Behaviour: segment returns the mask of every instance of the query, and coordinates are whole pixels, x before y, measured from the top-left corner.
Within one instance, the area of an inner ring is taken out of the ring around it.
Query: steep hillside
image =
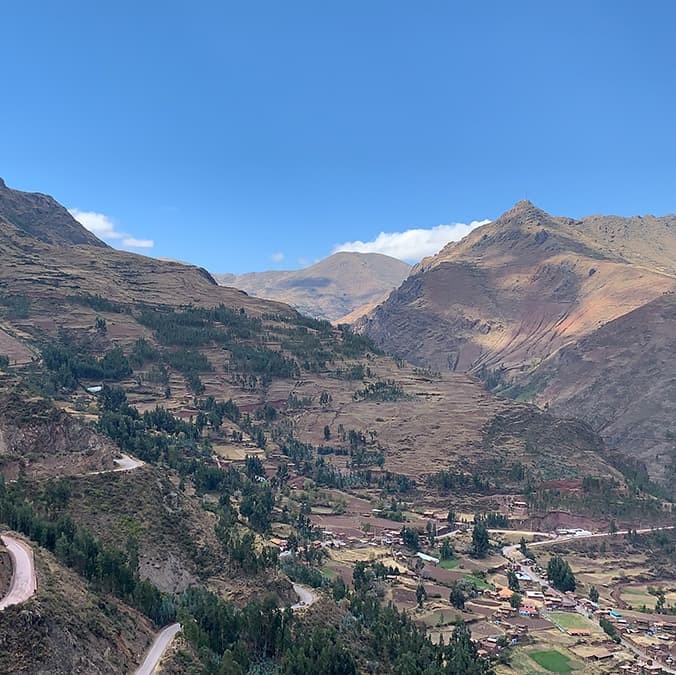
[[[22,233],[46,243],[65,245],[86,245],[107,248],[105,244],[79,224],[64,207],[51,197],[43,194],[22,192],[8,188],[0,177],[0,212],[7,221],[15,226]]]
[[[410,266],[400,260],[379,254],[369,253],[340,252],[333,255],[307,268],[296,271],[274,271],[236,275],[216,275],[216,279],[223,285],[233,286],[256,296],[288,303],[303,313],[317,318],[335,321],[364,305],[381,300],[382,296],[398,286],[410,272]]]
[[[611,447],[623,448],[650,467],[653,477],[672,486],[676,473],[676,362],[674,356],[674,342],[676,338],[676,294],[667,294],[605,325],[590,335],[560,350],[545,360],[516,385],[516,393],[526,393],[541,405],[546,405],[555,414],[566,416],[576,415],[586,421],[605,438]]]
[[[387,350],[418,363],[441,369],[470,370],[483,366],[519,369],[547,356],[559,348],[676,287],[676,278],[631,264],[617,252],[604,249],[571,220],[551,217],[527,202],[522,202],[497,220],[476,230],[460,242],[450,244],[434,257],[422,261],[399,289],[357,325]]]
[[[549,379],[561,377],[569,383],[564,413],[579,414],[591,421],[594,416],[574,402],[592,387],[593,370],[586,369],[569,378],[555,367],[554,354],[598,333],[597,341],[610,340],[614,330],[624,331],[615,337],[635,346],[643,344],[641,334],[625,331],[639,328],[638,322],[615,322],[676,289],[676,277],[671,274],[676,251],[676,221],[673,216],[628,219],[594,216],[577,221],[548,215],[528,202],[521,202],[497,220],[478,229],[458,243],[449,244],[440,253],[421,262],[405,282],[356,326],[387,350],[420,365],[443,370],[471,371],[494,380],[498,376],[503,389],[510,383],[522,384],[542,362],[551,359],[547,371]],[[637,445],[627,432],[638,418],[625,415],[613,431],[595,418],[594,427],[607,433],[608,441],[631,454],[647,458],[665,449],[646,437]],[[658,391],[668,385],[667,370],[658,371],[654,353],[636,348],[630,370],[653,374],[653,388]],[[607,352],[598,351],[599,368],[619,368],[619,361],[607,358]],[[611,408],[619,402],[609,385],[600,404]],[[550,394],[538,399],[556,405],[558,388],[552,384]],[[646,425],[659,421],[646,406],[643,420]],[[664,316],[664,332],[674,334],[673,320]],[[653,474],[659,475],[658,461],[652,460]],[[523,398],[529,398],[528,388],[519,390]],[[624,375],[612,380],[619,387]],[[674,341],[663,348],[671,352]],[[654,318],[648,308],[643,315]],[[667,430],[658,427],[657,435]]]
[[[7,480],[14,480],[21,474],[28,477],[48,477],[54,475],[78,475],[96,471],[112,469],[119,451],[111,440],[96,433],[86,424],[54,406],[48,401],[21,387],[17,387],[5,382],[0,388],[0,475]]]
[[[0,638],[2,642],[0,653],[0,673],[48,673],[58,675],[73,673],[113,673],[133,672],[139,662],[139,657],[151,642],[154,629],[151,623],[138,612],[109,596],[104,598],[95,592],[76,574],[59,563],[54,556],[39,548],[34,547],[38,581],[37,595],[24,606],[12,606],[0,613]]]

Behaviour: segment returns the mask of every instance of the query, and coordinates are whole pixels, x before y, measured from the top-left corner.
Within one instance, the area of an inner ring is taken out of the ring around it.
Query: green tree
[[[489,549],[489,538],[487,529],[482,517],[477,517],[472,533],[471,556],[478,558],[485,558]]]
[[[331,437],[331,433],[330,428],[327,424],[326,426],[325,424],[323,432],[324,438],[327,441],[329,441]]]
[[[621,639],[613,623],[606,618],[602,617],[599,622],[600,626],[604,631],[614,642],[619,643]]]
[[[400,534],[404,545],[408,548],[412,550],[417,552],[419,549],[419,535],[417,531],[412,528],[408,528],[404,526],[401,530]]]
[[[549,560],[547,571],[548,578],[555,588],[564,592],[571,591],[575,591],[576,585],[576,580],[568,562],[560,556],[555,556]]]
[[[453,607],[457,609],[463,610],[465,605],[466,595],[461,586],[461,585],[456,582],[452,586],[449,597],[449,600]]]
[[[510,598],[509,602],[511,607],[518,610],[521,606],[523,599],[522,595],[518,593],[514,592]]]
[[[454,551],[449,539],[447,538],[442,541],[440,549],[440,556],[442,560],[448,560],[452,559],[454,555]]]
[[[432,521],[428,521],[426,525],[426,532],[429,546],[432,547],[434,546],[436,537],[436,525]]]
[[[10,364],[10,360],[8,356],[6,355],[0,355],[0,370],[5,371],[7,370]]]
[[[507,573],[508,582],[508,586],[511,591],[518,592],[520,589],[520,585],[518,577],[515,571],[510,569]]]
[[[591,586],[588,595],[590,600],[595,603],[598,603],[599,597],[599,593],[595,586]]]
[[[490,663],[485,659],[479,658],[476,645],[472,642],[470,631],[462,621],[454,630],[448,645],[446,657],[446,666],[443,672],[449,675],[488,675],[493,672]]]
[[[416,590],[416,598],[419,609],[423,607],[423,601],[427,599],[427,594],[425,589],[422,583],[419,583]]]

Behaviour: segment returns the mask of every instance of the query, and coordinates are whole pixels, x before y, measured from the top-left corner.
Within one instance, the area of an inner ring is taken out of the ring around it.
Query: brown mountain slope
[[[387,350],[422,366],[487,373],[498,370],[502,386],[511,382],[523,385],[519,390],[524,398],[529,397],[529,373],[553,381],[560,376],[553,356],[595,334],[600,341],[624,340],[631,345],[642,345],[640,317],[654,319],[651,302],[676,289],[676,277],[671,274],[676,250],[675,217],[625,219],[595,216],[576,221],[548,215],[528,202],[521,202],[496,221],[477,229],[460,242],[449,245],[434,257],[424,260],[404,283],[357,326]],[[622,369],[601,346],[594,354],[599,361],[598,375],[613,363],[618,366],[614,383],[604,389],[602,405],[609,411],[617,402],[629,364],[635,372],[654,373],[653,388],[667,394],[667,370],[655,371],[656,359],[651,350],[635,349]],[[665,449],[647,437],[635,444],[629,432],[637,417],[620,416],[612,428],[595,421],[595,427],[604,431],[609,441],[629,453],[649,460],[653,475],[661,475],[660,461],[653,458]],[[579,414],[592,421],[593,414],[583,405],[584,393],[593,385],[594,372],[585,368],[567,381],[569,389],[561,409],[566,414]],[[641,408],[643,424],[657,423],[656,434],[664,433],[661,417],[648,406]],[[674,320],[665,314],[662,325],[664,334],[676,335]],[[644,313],[625,323],[615,321],[646,306]],[[538,399],[555,405],[558,388]],[[673,352],[676,340],[665,340],[662,349]],[[545,371],[536,368],[548,359],[550,364]]]
[[[46,243],[69,245],[87,245],[107,248],[107,245],[81,226],[64,207],[51,197],[43,194],[22,192],[8,188],[0,177],[0,212],[6,220],[11,223],[22,232]]]
[[[215,275],[219,283],[241,289],[257,297],[273,299],[290,304],[303,313],[318,318],[335,321],[364,305],[380,301],[384,294],[397,287],[406,277],[411,269],[409,265],[395,258],[373,253],[339,252],[307,268],[296,271],[274,271],[236,275]]]
[[[591,332],[600,326],[650,301],[662,293],[676,288],[676,278],[629,263],[616,252],[607,250],[571,220],[551,217],[528,202],[522,202],[497,220],[476,230],[460,242],[449,244],[438,255],[423,261],[397,291],[357,325],[387,350],[418,363],[441,369],[469,370],[480,366],[518,368],[548,356],[562,346]]]
[[[609,445],[626,449],[650,467],[653,477],[673,484],[676,467],[676,362],[674,355],[676,336],[676,294],[667,294],[605,325],[591,335],[563,348],[544,361],[521,381],[520,390],[532,394],[538,403],[546,405],[556,414],[565,416],[574,415],[582,418],[605,437]]]
[[[139,663],[139,657],[151,644],[156,628],[143,616],[109,595],[98,594],[75,573],[58,562],[54,556],[29,541],[34,553],[38,580],[36,596],[24,605],[11,606],[0,613],[0,635],[3,647],[0,651],[0,672],[32,675],[38,673],[61,675],[76,673],[94,673],[109,674],[133,672]]]
[[[273,592],[286,604],[291,600],[290,584],[282,569],[269,568],[262,554],[271,534],[289,537],[299,532],[310,494],[324,501],[324,488],[357,490],[368,499],[365,519],[383,496],[392,494],[408,508],[456,508],[455,503],[495,510],[500,496],[519,495],[550,480],[608,477],[617,481],[612,494],[623,495],[658,519],[665,518],[652,499],[636,500],[607,458],[602,438],[581,421],[557,419],[532,405],[494,396],[472,374],[427,372],[379,353],[367,339],[302,316],[288,306],[215,285],[208,273],[190,266],[154,260],[97,246],[54,244],[29,236],[6,218],[0,224],[0,327],[5,345],[28,344],[35,360],[13,366],[0,379],[0,388],[7,387],[8,418],[0,417],[11,466],[31,460],[16,484],[37,511],[50,519],[67,517],[119,551],[129,568],[168,591],[196,582],[240,605]],[[52,603],[43,594],[0,624],[0,643],[8,647],[4,665],[20,657],[24,672],[86,672],[130,672],[139,661],[148,633],[128,631],[129,610],[97,602],[97,584],[87,586],[56,569]],[[146,464],[126,472],[79,476],[80,469],[63,472],[65,464],[110,466],[112,449],[97,440],[102,433]],[[80,418],[57,448],[48,448],[50,419],[58,435],[63,415]],[[40,391],[63,412],[51,412],[32,391]],[[17,424],[16,414],[26,410],[27,428]],[[115,631],[125,631],[126,638],[110,646]],[[56,541],[54,547],[69,565],[69,554]],[[15,623],[22,617],[29,621],[17,635]],[[46,556],[37,546],[38,565]],[[12,391],[24,402],[15,406]],[[41,576],[39,588],[50,590]]]
[[[480,469],[485,452],[515,462],[525,443],[515,443],[513,451],[497,442],[485,443],[485,429],[515,406],[485,393],[477,380],[462,375],[427,381],[410,368],[371,351],[367,344],[347,344],[341,331],[309,323],[286,305],[249,296],[241,291],[216,285],[205,271],[179,263],[156,260],[108,248],[52,245],[28,236],[5,219],[0,225],[0,285],[14,290],[12,302],[5,297],[0,305],[0,326],[8,335],[37,349],[48,342],[65,342],[98,359],[118,345],[130,354],[138,338],[144,338],[157,354],[134,368],[134,374],[116,381],[126,388],[130,401],[144,411],[160,403],[185,418],[196,415],[194,380],[173,357],[190,347],[206,358],[192,369],[204,389],[202,394],[223,401],[230,398],[248,412],[269,401],[282,411],[290,400],[306,401],[299,411],[290,405],[289,418],[301,417],[299,430],[304,438],[321,440],[324,425],[343,424],[345,429],[375,430],[385,458],[385,468],[412,476],[470,464]],[[152,316],[167,315],[173,322],[187,319],[186,306],[210,308],[222,305],[245,316],[246,331],[233,333],[228,319],[208,319],[192,314],[198,328],[195,345],[166,331],[161,336],[148,322]],[[569,446],[585,450],[572,452],[567,461],[578,474],[592,466],[602,473],[613,472],[599,455],[591,462],[588,453],[603,453],[603,447],[570,427]],[[401,382],[406,391],[391,401],[357,401],[353,395],[366,385],[389,380]],[[248,434],[235,444],[224,434],[237,429],[225,429],[211,441],[226,456],[242,457],[256,447]],[[553,477],[558,460],[551,455],[554,443],[526,458],[536,476]],[[265,359],[280,354],[297,369],[294,374],[267,368]],[[64,403],[70,412],[93,405],[94,397],[79,401],[72,397]],[[517,435],[526,436],[534,420],[521,416]],[[452,430],[434,421],[443,416],[456,431],[454,442],[448,445]],[[319,407],[318,400],[325,391],[334,402],[327,408]],[[200,331],[214,331],[214,340],[199,337]],[[103,332],[94,327],[98,318],[107,322]],[[568,477],[570,465],[556,469]],[[170,386],[171,398],[165,398],[165,387]],[[87,384],[101,383],[94,375]],[[150,306],[152,315],[141,316]],[[347,375],[356,369],[361,375]]]

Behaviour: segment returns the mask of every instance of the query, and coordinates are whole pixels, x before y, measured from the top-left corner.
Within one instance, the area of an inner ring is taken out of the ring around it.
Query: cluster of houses
[[[676,617],[661,615],[645,615],[637,616],[633,613],[625,616],[616,610],[606,611],[598,609],[593,613],[596,618],[603,616],[613,623],[624,641],[639,649],[651,659],[653,665],[665,664],[673,668],[676,663]],[[637,638],[641,636],[649,639],[638,642]],[[654,672],[660,672],[658,667]]]

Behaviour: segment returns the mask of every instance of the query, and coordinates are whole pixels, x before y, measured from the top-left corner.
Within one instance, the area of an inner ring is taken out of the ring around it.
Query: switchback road
[[[180,624],[176,623],[164,628],[157,636],[140,667],[135,671],[134,675],[153,675],[163,655],[173,639],[181,629]]]
[[[311,591],[302,586],[294,583],[293,586],[294,590],[299,598],[299,602],[290,607],[294,611],[308,607],[312,605],[317,600],[317,596]]]
[[[7,548],[12,559],[13,574],[10,588],[7,594],[0,602],[0,611],[11,605],[20,604],[28,600],[36,593],[37,583],[33,559],[33,553],[29,546],[19,540],[4,534],[1,538],[3,543]]]

